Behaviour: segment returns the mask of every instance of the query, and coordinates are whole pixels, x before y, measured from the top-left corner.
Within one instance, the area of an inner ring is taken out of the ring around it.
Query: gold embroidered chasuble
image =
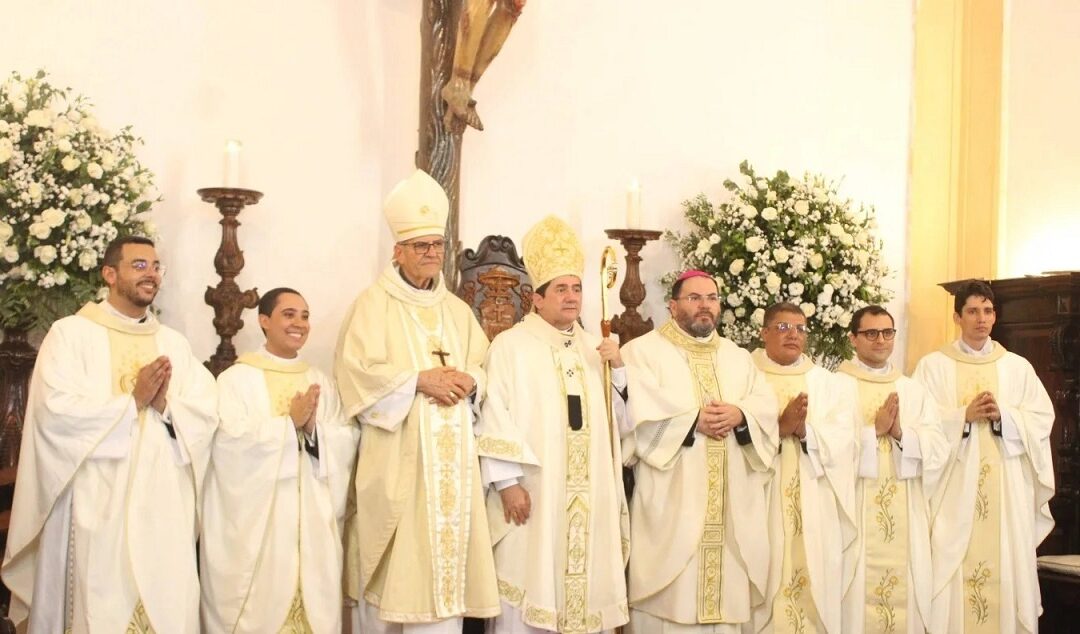
[[[418,393],[404,421],[370,421],[364,424],[355,480],[356,513],[346,527],[346,586],[349,597],[363,598],[379,609],[379,618],[393,622],[431,622],[461,615],[487,617],[499,612],[490,538],[486,522],[468,399],[450,407],[437,406]],[[335,372],[347,417],[359,415],[396,390],[418,372],[445,364],[469,373],[477,380],[476,400],[483,399],[486,375],[480,366],[488,341],[469,307],[447,291],[441,276],[431,291],[411,288],[392,265],[383,272],[376,284],[361,294],[346,317],[338,343]]]
[[[500,495],[492,489],[486,498],[501,599],[519,611],[525,625],[568,633],[583,633],[614,629],[628,621],[624,574],[625,556],[629,546],[628,515],[622,486],[619,447],[612,448],[602,381],[602,364],[595,350],[600,340],[576,326],[571,332],[561,332],[533,313],[494,339],[485,365],[491,378],[478,429],[479,454],[485,458],[517,463],[522,467],[521,485],[529,492],[532,504],[529,520],[521,527],[505,521]]]

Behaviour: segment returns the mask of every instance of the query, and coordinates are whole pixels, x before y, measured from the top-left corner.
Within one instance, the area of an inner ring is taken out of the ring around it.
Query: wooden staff
[[[608,290],[614,288],[618,272],[617,260],[614,250],[609,246],[603,250],[601,261],[601,333],[605,339],[611,336],[611,322],[608,304]],[[612,371],[610,362],[605,361],[603,371],[603,383],[607,420],[613,460],[616,460],[616,444],[619,440],[615,434],[615,427],[612,398]]]

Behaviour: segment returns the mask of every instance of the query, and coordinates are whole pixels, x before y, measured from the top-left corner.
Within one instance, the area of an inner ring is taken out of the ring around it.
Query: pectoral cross
[[[440,360],[441,366],[446,366],[446,358],[451,354],[444,351],[440,349],[432,351],[431,354],[435,356],[438,356]]]

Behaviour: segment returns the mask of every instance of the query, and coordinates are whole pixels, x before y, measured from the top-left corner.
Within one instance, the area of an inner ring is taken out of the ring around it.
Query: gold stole
[[[725,529],[724,520],[727,493],[726,486],[727,453],[725,439],[705,438],[706,466],[706,480],[705,517],[701,541],[699,545],[699,559],[697,601],[697,619],[699,623],[726,623],[721,612],[722,582],[722,555]],[[714,333],[708,342],[699,342],[678,328],[674,322],[669,320],[658,332],[682,350],[688,359],[698,401],[703,405],[713,400],[721,400],[722,396],[715,368],[715,357],[721,339]]]
[[[999,444],[992,434],[988,420],[972,422],[972,430],[977,436],[980,459],[971,535],[967,551],[961,567],[965,599],[964,632],[999,632],[1001,565],[1000,527],[1001,523],[1001,457]],[[998,378],[996,360],[1004,354],[1004,349],[995,343],[995,353],[982,357],[962,354],[949,344],[946,354],[958,361],[956,368],[957,400],[964,409],[982,391],[998,394]]]
[[[780,475],[777,483],[782,493],[782,515],[784,538],[781,584],[773,603],[773,631],[778,634],[804,634],[817,631],[816,611],[811,593],[803,532],[800,468],[801,443],[796,436],[782,438]],[[765,358],[764,351],[760,349],[753,354],[756,364],[764,373],[777,398],[780,413],[799,394],[807,391],[806,373],[814,365],[806,359],[796,367],[779,366]]]
[[[111,375],[111,390],[113,395],[132,394],[139,371],[160,356],[155,335],[159,324],[149,313],[145,323],[135,323],[122,320],[98,304],[88,303],[81,308],[78,315],[106,328],[109,342]],[[130,622],[125,630],[125,634],[153,634],[154,630],[140,597],[136,603]],[[141,431],[145,418],[145,409],[138,412],[137,417]],[[73,578],[69,578],[69,593],[73,591]],[[138,461],[138,447],[136,446],[133,463]],[[69,573],[73,575],[74,569],[69,566]],[[69,623],[73,620],[69,614]]]
[[[276,417],[289,415],[293,397],[304,392],[310,387],[306,374],[309,365],[303,362],[289,364],[280,362],[261,354],[248,353],[240,357],[237,362],[263,370],[263,375],[269,398],[271,414]],[[302,575],[299,566],[295,593],[284,622],[279,630],[279,634],[311,634],[312,630],[308,622],[303,602]],[[296,435],[298,442],[297,449],[299,453],[302,431],[296,430]],[[301,478],[297,477],[298,494],[302,495]],[[298,537],[302,525],[298,516]],[[297,544],[298,556],[302,551],[298,540]]]

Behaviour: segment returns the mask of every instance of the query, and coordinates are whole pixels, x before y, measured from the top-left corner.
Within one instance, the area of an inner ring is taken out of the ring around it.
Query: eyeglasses
[[[421,256],[428,254],[432,250],[437,254],[445,252],[446,244],[446,240],[437,240],[429,242],[422,241],[405,243],[400,243],[402,247],[411,247],[413,251],[416,255]]]
[[[676,301],[685,300],[693,304],[707,303],[711,304],[719,302],[719,296],[716,294],[703,295],[695,294],[690,294],[680,298],[675,298]]]
[[[880,337],[887,341],[894,339],[897,332],[896,328],[890,328],[886,329],[868,329],[855,332],[856,335],[861,334],[865,336],[868,341],[877,341]]]
[[[780,333],[786,333],[793,331],[799,335],[805,336],[809,332],[808,327],[804,324],[793,324],[786,322],[779,322],[772,325],[771,328]]]
[[[130,268],[138,273],[144,273],[151,269],[160,276],[164,276],[166,271],[166,266],[158,262],[152,263],[142,259],[140,259],[129,262]]]

